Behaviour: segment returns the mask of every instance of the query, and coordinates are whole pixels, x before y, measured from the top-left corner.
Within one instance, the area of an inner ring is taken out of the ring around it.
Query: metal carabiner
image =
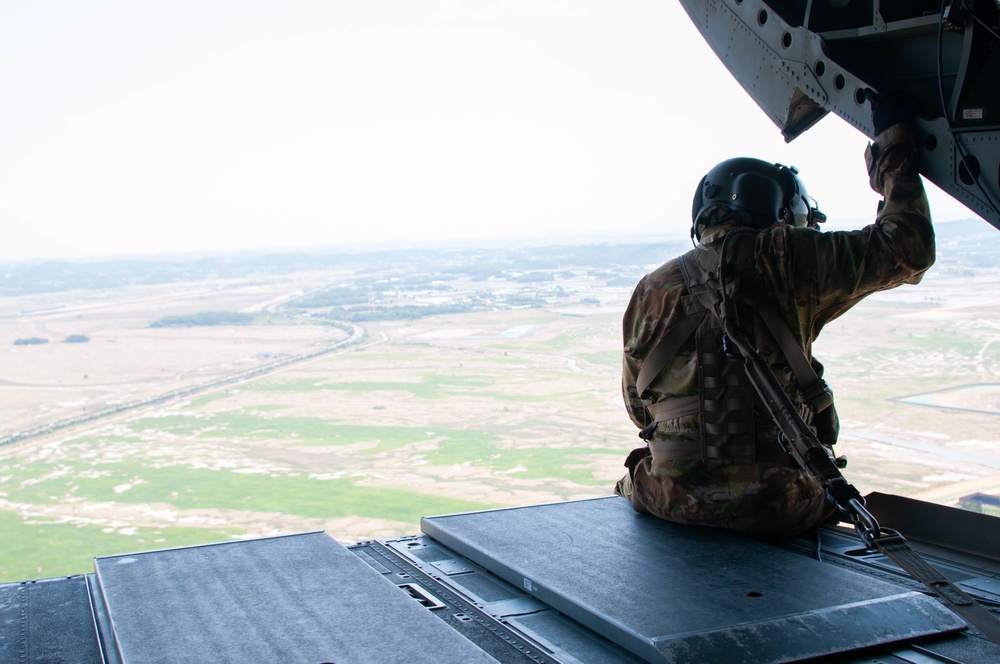
[[[863,502],[855,498],[851,498],[848,502],[851,509],[851,518],[856,531],[868,549],[875,549],[874,539],[883,531],[875,518],[865,507]]]

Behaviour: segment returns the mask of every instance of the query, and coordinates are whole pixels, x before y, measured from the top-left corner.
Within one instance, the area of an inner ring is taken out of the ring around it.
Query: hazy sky
[[[4,0],[0,13],[0,258],[73,257],[138,253],[292,247],[380,241],[408,242],[525,236],[578,237],[589,234],[686,239],[693,190],[705,170],[731,156],[755,156],[798,166],[809,191],[831,219],[861,224],[873,217],[877,198],[868,188],[863,159],[865,136],[832,115],[789,145],[725,70],[677,3],[669,0],[334,0],[296,1],[210,0],[157,2]],[[975,216],[929,184],[937,221]]]

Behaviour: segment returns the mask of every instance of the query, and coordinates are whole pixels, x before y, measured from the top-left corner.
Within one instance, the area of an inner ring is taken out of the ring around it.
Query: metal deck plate
[[[673,524],[634,512],[624,498],[608,498],[426,518],[420,523],[425,534],[649,662],[784,662],[833,654],[962,629],[966,625],[934,599],[893,584],[724,531]]]
[[[24,664],[50,664],[54,662],[73,662],[77,664],[99,664],[103,662],[96,635],[85,576],[66,577],[0,585],[0,662]]]
[[[97,558],[94,565],[122,661],[128,664],[152,662],[234,662],[383,663],[388,662],[464,664],[495,661],[325,533],[308,534]]]

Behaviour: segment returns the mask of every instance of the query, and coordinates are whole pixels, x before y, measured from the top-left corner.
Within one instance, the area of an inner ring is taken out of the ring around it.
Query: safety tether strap
[[[888,529],[881,529],[882,533],[872,537],[872,542],[877,549],[896,563],[912,577],[926,586],[956,613],[994,642],[1000,644],[1000,620],[993,614],[945,577],[916,553],[902,536]]]

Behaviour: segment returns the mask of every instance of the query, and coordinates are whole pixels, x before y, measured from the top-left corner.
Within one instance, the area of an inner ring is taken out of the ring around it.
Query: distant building
[[[32,337],[28,338],[22,338],[16,339],[13,343],[13,345],[37,345],[44,344],[48,343],[48,339],[37,337]]]
[[[959,498],[959,504],[963,509],[988,514],[995,516],[1000,516],[1000,496],[981,493],[974,493]]]

